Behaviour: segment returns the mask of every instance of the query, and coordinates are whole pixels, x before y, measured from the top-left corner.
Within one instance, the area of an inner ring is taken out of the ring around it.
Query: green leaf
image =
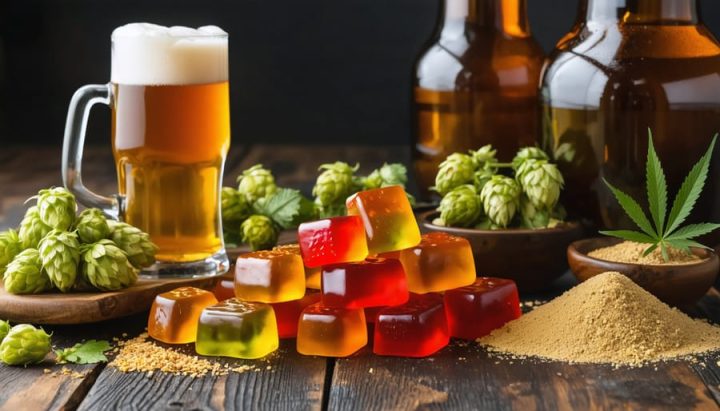
[[[317,211],[315,205],[313,201],[304,196],[301,196],[299,211],[293,222],[293,226],[297,226],[302,223],[313,220],[317,218]]]
[[[273,195],[261,201],[256,202],[253,207],[255,212],[271,219],[279,226],[284,229],[292,228],[296,218],[300,212],[302,196],[298,190],[285,188],[279,188]]]
[[[643,251],[643,256],[646,256],[653,252],[657,248],[659,244],[658,243],[654,243],[656,244],[653,244]]]
[[[674,239],[672,240],[666,240],[666,243],[674,247],[685,251],[690,252],[689,247],[694,247],[708,249],[712,249],[693,240],[681,239]]]
[[[666,230],[664,234],[665,237],[669,236],[687,217],[694,206],[701,193],[707,177],[710,159],[712,155],[717,136],[717,133],[713,138],[709,148],[702,158],[693,167],[688,175],[683,182],[674,200],[672,208],[669,217]]]
[[[55,351],[58,363],[66,363],[68,362],[78,364],[92,364],[102,362],[107,362],[108,360],[104,353],[112,348],[108,341],[102,340],[89,340],[82,343],[79,343],[72,347]]]
[[[666,178],[658,156],[654,148],[651,129],[648,129],[648,150],[646,166],[646,185],[648,200],[649,210],[655,224],[655,232],[661,235],[664,231],[664,224],[666,215],[667,203],[667,187]]]
[[[658,241],[656,239],[644,233],[634,231],[626,230],[612,230],[610,231],[600,231],[601,234],[614,237],[620,238],[625,240],[630,241],[641,243],[647,243],[654,244]]]
[[[691,224],[678,229],[670,235],[665,238],[667,240],[685,239],[689,239],[697,237],[708,233],[720,228],[720,224],[710,223],[700,223],[698,224]]]
[[[659,235],[654,231],[650,222],[638,203],[633,198],[611,185],[607,180],[603,180],[609,188],[619,203],[626,213],[639,228],[649,236],[658,240]]]

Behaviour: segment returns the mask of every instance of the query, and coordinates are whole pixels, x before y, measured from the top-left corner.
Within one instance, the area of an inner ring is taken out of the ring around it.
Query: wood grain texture
[[[80,406],[80,410],[101,410],[131,409],[154,410],[288,410],[320,410],[327,362],[323,359],[301,356],[295,352],[295,340],[283,340],[279,350],[263,360],[250,361],[234,360],[228,362],[232,367],[244,364],[255,365],[260,371],[249,371],[216,377],[210,376],[195,378],[156,373],[149,377],[143,373],[122,373],[111,367],[105,368]],[[191,352],[191,346],[184,346],[185,351]]]

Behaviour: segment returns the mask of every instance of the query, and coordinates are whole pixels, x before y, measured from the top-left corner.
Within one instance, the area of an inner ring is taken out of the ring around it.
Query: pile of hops
[[[152,265],[155,261],[156,246],[151,242],[148,235],[137,228],[125,223],[106,219],[101,210],[92,208],[85,210],[78,215],[75,197],[64,188],[41,189],[35,197],[37,204],[28,209],[17,231],[12,229],[0,233],[0,272],[3,276],[4,287],[7,292],[14,294],[36,294],[56,289],[62,292],[98,290],[109,291],[125,288],[136,282],[139,269]]]
[[[383,165],[366,176],[356,175],[359,165],[351,166],[347,163],[337,162],[320,165],[317,180],[312,192],[314,200],[304,197],[298,190],[278,187],[271,171],[258,164],[244,171],[237,179],[238,187],[223,187],[221,200],[224,237],[226,244],[248,244],[254,250],[269,249],[276,245],[280,230],[296,228],[300,223],[317,219],[344,215],[346,213],[345,200],[358,191],[397,185],[405,186],[407,182],[407,171],[405,166],[399,163]]]
[[[440,164],[433,189],[443,197],[438,208],[441,216],[433,222],[438,225],[457,227],[472,227],[480,229],[504,229],[509,227],[544,228],[556,226],[564,217],[564,212],[558,201],[564,180],[556,165],[550,162],[546,153],[537,147],[526,147],[519,150],[511,163],[499,163],[496,158],[496,152],[491,145],[486,145],[478,150],[467,153],[453,153]],[[502,170],[512,170],[512,176],[501,174]]]

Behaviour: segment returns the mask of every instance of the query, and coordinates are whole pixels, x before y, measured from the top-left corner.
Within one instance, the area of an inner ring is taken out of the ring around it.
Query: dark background
[[[0,0],[0,141],[6,143],[61,144],[68,102],[73,92],[83,84],[108,82],[110,61],[110,33],[114,27],[133,21],[147,21],[160,24],[197,26],[215,23],[230,33],[231,102],[233,142],[354,143],[406,143],[410,136],[410,116],[409,105],[411,70],[414,59],[433,33],[440,0],[72,0]],[[547,52],[575,19],[578,0],[528,0],[532,31]],[[89,143],[107,144],[109,139],[109,111],[97,108],[91,117]],[[720,34],[720,1],[700,0],[704,19],[714,32]]]

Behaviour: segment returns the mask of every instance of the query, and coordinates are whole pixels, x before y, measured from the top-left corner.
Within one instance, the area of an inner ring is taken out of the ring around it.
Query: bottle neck
[[[462,21],[468,29],[497,31],[511,36],[526,37],[530,35],[529,25],[527,17],[527,9],[526,0],[445,0],[444,15],[444,27],[455,25]]]
[[[581,4],[581,11],[584,6],[586,13],[586,21],[621,21],[625,23],[644,24],[697,24],[699,20],[699,14],[696,0],[584,0],[584,4]]]

